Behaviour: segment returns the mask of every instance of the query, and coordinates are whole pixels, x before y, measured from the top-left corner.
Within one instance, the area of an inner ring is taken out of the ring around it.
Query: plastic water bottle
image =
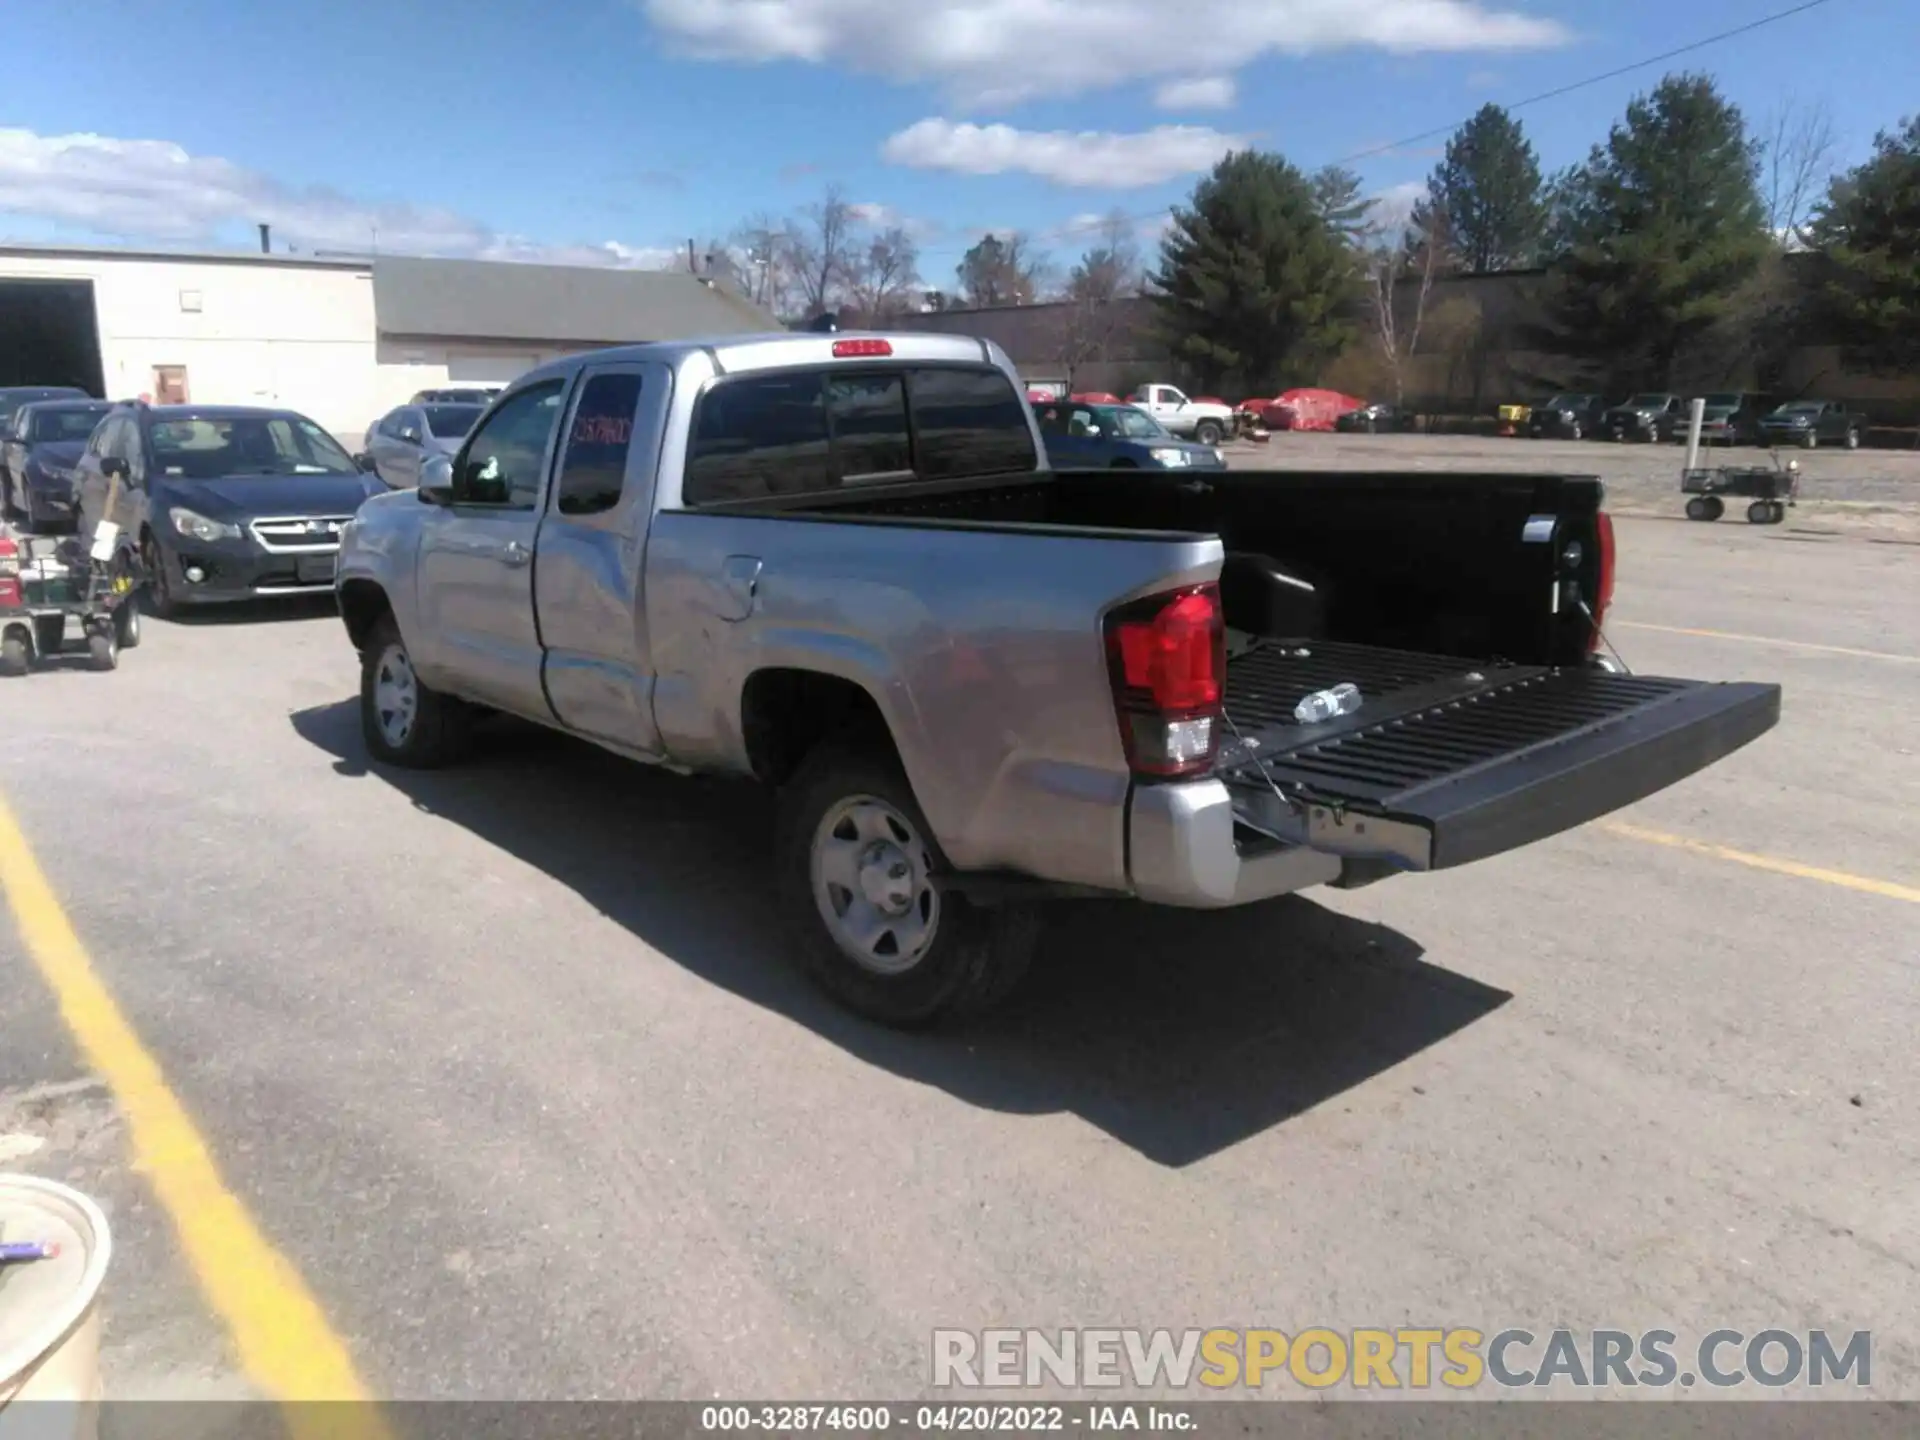
[[[1315,692],[1302,699],[1297,705],[1294,712],[1296,721],[1302,724],[1316,724],[1353,712],[1359,708],[1362,698],[1357,686],[1349,682],[1343,682],[1334,687]]]

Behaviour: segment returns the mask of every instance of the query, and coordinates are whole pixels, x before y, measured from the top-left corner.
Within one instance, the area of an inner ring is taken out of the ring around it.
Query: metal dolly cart
[[[1686,517],[1691,521],[1713,522],[1725,514],[1727,496],[1748,499],[1747,520],[1754,524],[1782,524],[1788,508],[1798,503],[1800,472],[1797,459],[1782,465],[1776,456],[1773,466],[1728,466],[1683,469],[1681,492],[1689,496],[1685,506]]]

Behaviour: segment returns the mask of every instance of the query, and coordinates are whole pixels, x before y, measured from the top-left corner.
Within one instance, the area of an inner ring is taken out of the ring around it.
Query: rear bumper
[[[1664,789],[1744,746],[1777,724],[1781,690],[1765,684],[1687,684],[1602,721],[1391,793],[1336,801],[1300,793],[1285,802],[1265,784],[1208,780],[1190,784],[1136,787],[1129,811],[1130,877],[1139,898],[1169,905],[1211,908],[1239,905],[1323,883],[1357,885],[1400,871],[1440,870],[1484,859],[1566,831]]]

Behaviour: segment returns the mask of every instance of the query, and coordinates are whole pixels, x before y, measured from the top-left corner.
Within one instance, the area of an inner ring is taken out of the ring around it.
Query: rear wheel
[[[415,673],[409,652],[390,614],[375,623],[362,655],[361,715],[364,744],[375,759],[413,769],[434,769],[458,758],[469,735],[472,713],[462,702],[429,687]]]
[[[1687,518],[1692,521],[1706,522],[1714,520],[1716,516],[1712,503],[1712,497],[1696,496],[1686,501],[1685,512]]]
[[[781,794],[776,853],[777,892],[800,962],[810,977],[841,1004],[870,1019],[899,1028],[918,1028],[982,1013],[1009,995],[1029,969],[1038,934],[1038,912],[1026,905],[982,907],[940,889],[937,879],[947,868],[897,760],[878,751],[878,740],[864,746],[830,741],[810,755]]]
[[[1766,500],[1754,500],[1747,509],[1747,520],[1753,524],[1774,524],[1774,503]]]
[[[27,675],[31,667],[33,648],[23,627],[8,630],[0,640],[0,676],[15,677]]]

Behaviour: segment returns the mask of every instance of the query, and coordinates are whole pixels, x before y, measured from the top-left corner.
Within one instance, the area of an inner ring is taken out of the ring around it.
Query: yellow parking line
[[[100,978],[5,799],[0,797],[0,887],[10,904],[24,947],[58,1001],[60,1012],[90,1067],[107,1082],[127,1120],[136,1169],[147,1178],[168,1215],[205,1298],[229,1329],[246,1375],[268,1395],[282,1401],[338,1400],[366,1402],[371,1398],[343,1344],[293,1264],[271,1244],[240,1200],[226,1187],[206,1141]],[[347,1417],[315,1407],[292,1407],[287,1417],[299,1432],[334,1427]],[[382,1433],[382,1422],[370,1406],[356,1406],[352,1429],[370,1438]]]
[[[1792,649],[1901,663],[1920,664],[1920,656],[1855,648],[1730,632],[1638,622],[1615,621],[1615,628],[1634,629],[1695,637],[1728,640]]]
[[[1742,851],[1621,822],[1602,821],[1599,828],[1621,837],[1682,850],[1763,870],[1920,905],[1920,889],[1895,883],[1807,865],[1792,861]]]

